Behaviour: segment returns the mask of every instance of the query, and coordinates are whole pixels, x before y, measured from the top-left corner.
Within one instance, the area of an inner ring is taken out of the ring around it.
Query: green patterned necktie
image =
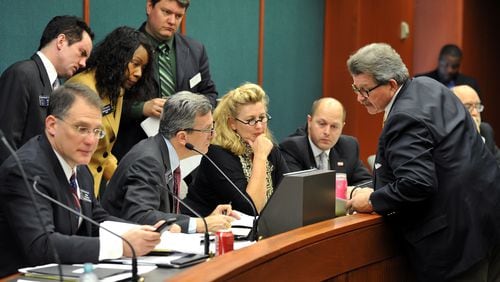
[[[161,93],[162,97],[167,97],[175,93],[175,89],[174,76],[169,55],[169,46],[165,43],[163,43],[158,46],[159,52],[158,60],[160,85]]]

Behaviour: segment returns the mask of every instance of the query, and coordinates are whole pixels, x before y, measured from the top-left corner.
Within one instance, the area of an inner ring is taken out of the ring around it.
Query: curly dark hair
[[[147,51],[148,55],[148,63],[145,68],[140,79],[127,93],[136,93],[154,91],[154,83],[152,69],[153,51],[146,37],[140,32],[130,27],[123,26],[117,28],[110,33],[96,46],[88,60],[85,69],[95,69],[96,88],[101,98],[109,97],[113,108],[115,107],[123,84],[127,78],[128,70],[128,63],[132,60],[134,52],[142,45]]]

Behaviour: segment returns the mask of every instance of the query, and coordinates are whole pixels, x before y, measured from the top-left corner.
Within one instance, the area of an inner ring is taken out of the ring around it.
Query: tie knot
[[[162,43],[158,45],[158,48],[159,52],[165,55],[166,53],[167,55],[169,51],[169,47],[167,43]]]
[[[77,173],[73,172],[69,180],[70,184],[70,186],[74,189],[78,188],[77,187],[76,178],[76,174]]]

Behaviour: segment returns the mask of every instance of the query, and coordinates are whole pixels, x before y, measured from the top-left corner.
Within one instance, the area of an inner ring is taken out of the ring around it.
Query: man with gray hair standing
[[[164,105],[158,134],[142,141],[134,146],[124,157],[120,162],[101,199],[102,206],[113,215],[142,224],[146,222],[156,222],[160,219],[176,217],[183,233],[205,232],[205,228],[202,220],[191,218],[186,215],[177,214],[179,210],[179,203],[168,194],[166,188],[179,196],[180,175],[179,166],[180,160],[192,156],[195,152],[186,148],[186,144],[190,144],[205,154],[215,133],[212,115],[212,106],[206,97],[186,91],[182,91],[171,96]],[[210,216],[206,218],[209,231],[229,228],[233,219],[230,205],[219,205]]]
[[[359,103],[365,106],[369,114],[384,113],[384,125],[379,141],[375,164],[374,177],[375,181],[374,190],[366,188],[354,191],[353,199],[347,202],[347,207],[358,212],[376,212],[386,217],[403,238],[407,253],[419,280],[424,281],[500,281],[500,254],[499,250],[500,236],[500,171],[494,158],[488,151],[467,111],[455,95],[441,83],[425,77],[410,79],[407,68],[396,51],[388,44],[376,43],[361,48],[347,60],[347,65],[353,79],[352,87]]]

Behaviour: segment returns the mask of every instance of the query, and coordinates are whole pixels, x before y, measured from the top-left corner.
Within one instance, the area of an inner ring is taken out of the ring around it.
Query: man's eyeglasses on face
[[[483,105],[479,103],[474,104],[466,103],[468,104],[464,104],[465,108],[470,112],[472,112],[474,108],[477,112],[480,113],[484,110],[484,105]]]
[[[215,130],[215,121],[212,126],[212,128],[208,129],[201,129],[189,128],[181,129],[184,131],[193,131],[200,132],[208,134],[212,136],[214,134]]]
[[[100,139],[104,138],[105,134],[104,130],[100,128],[96,128],[92,129],[88,127],[70,124],[63,119],[59,117],[55,117],[59,120],[67,124],[76,130],[76,131],[80,136],[85,137],[91,135],[96,138]]]
[[[370,92],[374,90],[380,86],[386,84],[384,83],[380,83],[375,86],[369,89],[360,89],[354,84],[351,85],[354,93],[362,95],[364,98],[368,98],[370,93]]]
[[[272,119],[272,117],[268,114],[266,112],[265,116],[258,117],[260,118],[258,119],[252,119],[245,121],[243,121],[235,117],[236,120],[242,123],[250,126],[254,126],[259,122],[263,123],[267,123],[268,121]]]

